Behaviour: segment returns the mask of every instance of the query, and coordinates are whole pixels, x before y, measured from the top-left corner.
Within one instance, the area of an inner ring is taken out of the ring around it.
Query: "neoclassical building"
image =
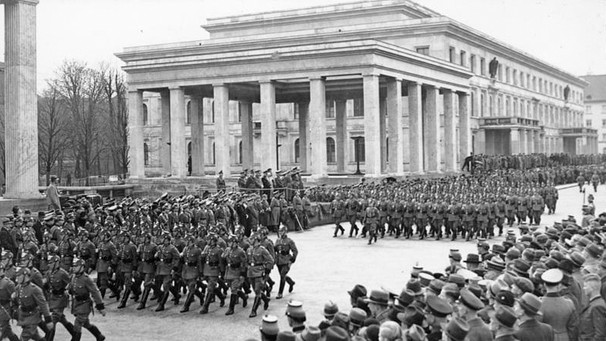
[[[585,127],[596,129],[598,133],[598,149],[600,153],[606,153],[606,75],[588,75],[580,77],[589,83],[589,84],[584,93],[585,97],[584,103],[585,105]]]
[[[228,177],[242,169],[277,169],[297,166],[314,177],[355,172],[358,166],[368,177],[389,174],[455,172],[469,153],[506,154],[542,152],[597,153],[597,132],[583,125],[583,91],[588,82],[454,20],[408,0],[373,0],[334,5],[209,19],[203,27],[210,35],[209,40],[126,48],[116,55],[124,61],[129,85],[130,177],[137,178],[169,174],[174,177],[201,176],[222,170]]]

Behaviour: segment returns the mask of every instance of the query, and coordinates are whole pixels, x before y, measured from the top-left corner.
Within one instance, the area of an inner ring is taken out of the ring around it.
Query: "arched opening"
[[[144,126],[148,125],[148,109],[146,104],[143,104],[142,112],[143,118],[142,116]]]
[[[187,163],[188,175],[191,175],[192,173],[192,142],[188,142],[187,147],[188,159]]]
[[[295,163],[299,163],[300,161],[300,145],[299,138],[296,138],[294,142],[294,161]]]
[[[238,164],[242,164],[243,163],[242,150],[242,141],[240,141],[238,145]]]
[[[327,163],[334,163],[335,161],[335,156],[336,150],[335,141],[332,137],[327,137],[326,140]]]
[[[144,165],[147,166],[149,165],[149,147],[147,143],[144,143],[143,150],[144,148]]]
[[[186,125],[191,125],[191,101],[188,101],[186,107]]]

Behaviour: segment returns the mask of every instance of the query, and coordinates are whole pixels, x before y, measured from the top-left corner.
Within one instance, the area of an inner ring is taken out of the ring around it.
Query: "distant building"
[[[585,126],[593,129],[597,129],[598,137],[598,148],[600,153],[606,153],[606,75],[588,75],[580,77],[582,78],[590,84],[584,89],[585,117]]]
[[[203,26],[210,34],[210,40],[126,48],[116,55],[124,61],[129,84],[130,140],[130,176],[139,178],[163,174],[181,177],[188,175],[188,155],[192,175],[214,174],[222,169],[227,176],[243,169],[289,168],[296,165],[313,176],[355,172],[357,160],[367,175],[449,172],[457,171],[464,158],[471,153],[504,154],[543,152],[592,153],[597,151],[597,131],[584,126],[583,91],[588,82],[480,32],[411,1],[403,0],[373,0],[343,4],[211,19]]]

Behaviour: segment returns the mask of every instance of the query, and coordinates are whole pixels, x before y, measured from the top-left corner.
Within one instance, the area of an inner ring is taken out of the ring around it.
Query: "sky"
[[[118,67],[123,64],[113,54],[122,51],[124,47],[206,39],[209,34],[201,28],[208,18],[349,2],[345,0],[307,0],[303,1],[283,0],[41,0],[37,6],[38,80],[38,93],[42,92],[48,79],[52,78],[63,60],[76,60],[85,62],[92,66],[105,62]],[[606,0],[416,0],[416,2],[528,53],[550,64],[576,75],[597,74],[606,74]],[[4,16],[0,15],[0,30],[4,31]],[[0,56],[4,56],[4,44],[0,44]]]

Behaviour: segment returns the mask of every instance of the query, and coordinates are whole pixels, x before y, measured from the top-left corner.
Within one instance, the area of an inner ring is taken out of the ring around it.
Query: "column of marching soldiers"
[[[81,338],[82,328],[89,330],[98,340],[106,339],[88,319],[94,308],[105,314],[104,300],[115,299],[120,302],[118,308],[127,307],[130,299],[138,303],[136,308],[142,310],[151,301],[157,301],[156,311],[164,311],[170,297],[176,306],[185,297],[182,313],[188,312],[196,297],[200,302],[202,315],[208,312],[213,301],[222,307],[230,294],[226,315],[232,315],[237,304],[248,305],[249,294],[255,292],[250,317],[255,317],[260,304],[267,309],[274,283],[269,274],[276,266],[280,276],[277,298],[282,298],[286,285],[291,293],[295,283],[288,275],[290,267],[297,259],[298,251],[284,226],[294,229],[307,229],[311,217],[323,219],[323,202],[355,198],[366,204],[362,221],[370,236],[376,238],[378,233],[410,234],[408,217],[403,211],[401,223],[396,226],[388,214],[382,231],[372,219],[381,220],[381,210],[375,208],[375,203],[394,198],[415,203],[422,213],[429,213],[434,201],[446,207],[466,204],[466,199],[480,208],[470,231],[460,225],[446,223],[445,233],[490,236],[489,224],[500,224],[489,212],[485,221],[481,207],[488,201],[499,201],[503,196],[534,196],[556,184],[573,182],[579,175],[603,174],[604,165],[587,162],[570,166],[551,166],[531,171],[505,168],[463,176],[429,180],[406,180],[402,182],[370,183],[351,186],[318,186],[299,192],[297,188],[282,188],[274,180],[269,187],[244,188],[236,192],[221,191],[209,196],[162,196],[154,200],[126,198],[119,202],[112,201],[94,207],[85,197],[69,202],[64,211],[40,212],[35,219],[29,211],[22,212],[17,206],[4,221],[0,233],[1,258],[0,265],[0,339],[17,340],[9,321],[15,317],[22,328],[22,339],[42,339],[38,332],[39,327],[52,341],[56,324],[61,323],[77,341]],[[412,221],[421,236],[425,236],[419,226],[432,226],[428,217],[416,215]],[[290,176],[292,181],[300,179],[297,169],[278,173],[277,178]],[[68,306],[75,317],[74,323],[69,322],[64,313]],[[275,243],[268,238],[269,230],[279,232]],[[437,238],[442,232],[442,225],[431,230]],[[319,211],[312,209],[311,201],[319,202]],[[96,281],[87,275],[96,270]],[[541,215],[531,217],[538,224]],[[264,177],[273,178],[269,169]]]

